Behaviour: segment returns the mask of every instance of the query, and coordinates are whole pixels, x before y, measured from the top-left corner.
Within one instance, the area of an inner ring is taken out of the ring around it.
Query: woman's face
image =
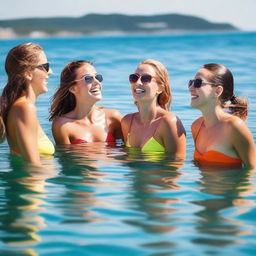
[[[193,80],[191,80],[189,87],[190,95],[191,93],[191,101],[190,105],[193,107],[201,109],[200,108],[203,106],[210,103],[211,102],[216,102],[216,100],[215,87],[213,87],[210,81],[211,75],[212,75],[210,71],[204,68],[201,68],[196,74]]]
[[[86,102],[91,101],[98,101],[102,99],[102,76],[97,73],[95,67],[89,64],[85,64],[76,70],[76,82],[70,89],[71,92],[75,95],[76,99],[80,101],[85,101],[86,99]]]
[[[158,83],[156,74],[155,70],[151,65],[147,64],[140,64],[136,69],[134,74],[130,75],[130,80],[132,93],[134,98],[137,102],[144,102],[151,101],[155,99],[157,99],[158,95],[162,92],[161,87]]]
[[[44,52],[42,50],[39,55],[37,67],[31,72],[31,78],[30,82],[37,96],[38,95],[44,93],[48,91],[48,79],[52,72],[51,68],[50,67],[48,71],[46,70],[47,64],[45,63],[48,63],[47,58]]]

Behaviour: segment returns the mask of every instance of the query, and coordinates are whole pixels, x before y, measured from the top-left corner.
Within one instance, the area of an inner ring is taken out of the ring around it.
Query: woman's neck
[[[73,118],[78,119],[78,120],[85,119],[92,120],[93,115],[94,111],[98,108],[97,107],[94,102],[93,104],[77,104],[75,108],[72,112],[73,112]]]
[[[29,86],[28,87],[28,88],[26,92],[21,96],[25,98],[26,98],[27,101],[32,104],[35,104],[36,100],[38,95],[36,95],[33,89]]]
[[[157,117],[158,110],[159,106],[157,106],[155,102],[151,102],[151,103],[138,104],[139,114],[141,123],[144,124],[148,124]]]
[[[221,118],[225,113],[220,105],[214,105],[216,106],[209,107],[206,109],[201,110],[204,120],[204,122],[206,127],[210,127],[216,124]]]

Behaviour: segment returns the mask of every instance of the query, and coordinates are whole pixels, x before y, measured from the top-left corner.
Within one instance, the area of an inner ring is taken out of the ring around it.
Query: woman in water
[[[245,125],[244,121],[247,115],[248,106],[246,98],[237,97],[234,93],[233,75],[228,68],[218,64],[211,63],[203,66],[196,74],[194,79],[189,81],[188,87],[191,94],[191,106],[200,110],[203,116],[194,121],[192,125],[192,130],[195,146],[194,158],[200,165],[214,165],[241,166],[242,162],[246,166],[254,168],[256,164],[256,156],[255,147],[252,134]]]
[[[0,141],[2,141],[6,137],[9,145],[11,153],[22,157],[33,165],[41,166],[40,158],[40,154],[47,154],[52,155],[54,152],[54,147],[40,126],[37,116],[35,104],[36,100],[39,95],[48,91],[47,85],[48,77],[52,72],[50,68],[45,54],[41,46],[33,43],[25,43],[17,46],[10,50],[6,58],[5,67],[8,77],[7,83],[2,92],[1,100]]]
[[[138,112],[126,115],[122,120],[122,128],[125,142],[127,147],[131,147],[140,148],[142,152],[167,152],[174,159],[184,159],[185,157],[186,136],[184,128],[178,117],[172,113],[168,111],[171,101],[170,84],[167,71],[163,64],[155,60],[150,59],[140,62],[134,74],[129,75],[129,80],[131,84],[132,95],[138,108]]]
[[[102,107],[96,106],[96,104],[102,97],[102,83],[103,79],[102,75],[97,73],[95,68],[91,62],[82,60],[71,62],[65,66],[61,74],[60,85],[53,97],[49,120],[53,120],[52,127],[53,134],[56,144],[75,144],[89,142],[103,142],[114,143],[116,139],[122,138],[121,126],[120,122],[122,117],[120,113],[116,110],[106,109]]]

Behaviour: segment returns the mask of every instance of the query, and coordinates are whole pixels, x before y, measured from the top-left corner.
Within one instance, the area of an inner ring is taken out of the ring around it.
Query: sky
[[[0,20],[34,17],[79,17],[91,13],[98,13],[103,14],[118,13],[132,15],[146,15],[159,14],[174,13],[198,16],[212,22],[229,23],[243,30],[252,31],[256,31],[256,0],[124,0],[44,0],[0,0]]]

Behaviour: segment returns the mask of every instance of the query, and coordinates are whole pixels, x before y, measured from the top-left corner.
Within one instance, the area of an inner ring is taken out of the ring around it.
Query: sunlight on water
[[[93,60],[97,69],[104,77],[104,98],[100,105],[119,110],[123,115],[136,110],[130,90],[128,75],[134,71],[137,64],[143,59],[152,58],[159,60],[168,68],[173,96],[172,111],[180,117],[187,131],[187,160],[182,164],[173,162],[164,155],[158,154],[143,154],[137,151],[127,150],[121,146],[111,147],[101,143],[57,147],[55,156],[41,159],[46,168],[42,170],[29,169],[17,159],[9,155],[8,146],[6,142],[0,146],[1,171],[0,176],[0,239],[0,255],[119,255],[217,255],[254,255],[256,251],[255,247],[256,223],[255,190],[256,182],[254,173],[242,170],[217,170],[203,169],[195,166],[192,160],[194,147],[189,125],[201,114],[196,110],[189,107],[190,98],[187,88],[187,82],[204,63],[216,62],[226,65],[233,71],[235,79],[235,93],[249,98],[250,105],[247,124],[256,138],[256,107],[255,86],[256,54],[256,33],[230,33],[228,34],[204,34],[163,36],[138,36],[59,38],[41,39],[35,40],[44,47],[54,72],[49,81],[49,92],[39,97],[37,105],[39,118],[45,131],[51,137],[51,124],[47,120],[50,100],[59,82],[59,75],[66,62],[77,59]],[[1,86],[5,85],[4,61],[7,51],[12,47],[28,39],[0,40],[0,78]]]

